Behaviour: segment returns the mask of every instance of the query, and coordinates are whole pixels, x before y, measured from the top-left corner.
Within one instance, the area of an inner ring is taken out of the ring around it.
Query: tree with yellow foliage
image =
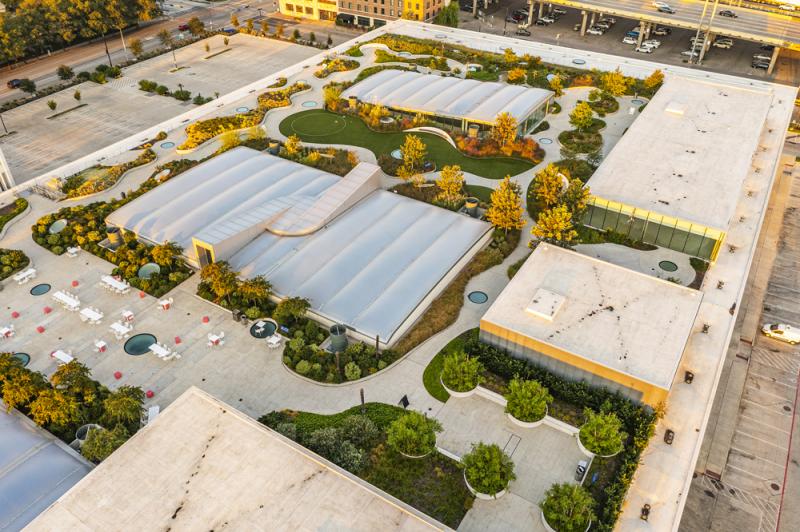
[[[538,217],[536,224],[531,231],[532,235],[540,241],[547,242],[564,247],[568,247],[573,240],[577,237],[577,233],[574,229],[571,211],[564,205],[559,205],[550,209],[541,212]]]
[[[593,115],[593,110],[587,102],[583,101],[579,101],[574,109],[569,116],[569,123],[578,130],[582,131],[586,130],[592,126],[594,120]]]
[[[524,69],[517,67],[515,67],[508,72],[507,79],[508,83],[515,84],[520,84],[525,82],[526,78],[526,73]]]
[[[513,64],[518,62],[519,60],[518,56],[515,53],[512,48],[506,48],[504,51],[504,61],[508,64]]]
[[[408,172],[415,171],[423,166],[424,160],[427,152],[427,148],[424,142],[418,135],[407,134],[401,147],[401,151],[403,159],[403,166]]]
[[[560,202],[563,205],[570,211],[574,220],[578,220],[585,211],[587,206],[590,195],[590,189],[578,178],[570,180],[568,186],[561,195]]]
[[[284,144],[284,146],[286,153],[289,157],[293,157],[297,156],[302,148],[300,138],[296,135],[292,135],[287,138]]]
[[[511,180],[510,176],[506,176],[499,186],[491,194],[491,201],[490,206],[486,213],[486,219],[496,227],[502,229],[507,233],[509,229],[514,230],[522,229],[526,223],[523,215],[524,209],[520,195],[520,187],[516,182]]]
[[[646,89],[651,90],[658,87],[663,83],[664,79],[664,74],[660,69],[656,69],[644,80],[643,84]]]
[[[492,133],[492,137],[502,146],[512,143],[516,140],[518,132],[517,127],[517,122],[515,118],[507,112],[503,112],[497,116]]]
[[[624,76],[618,68],[616,70],[603,73],[600,79],[600,88],[604,91],[614,96],[621,96],[625,94],[630,83],[630,80]]]
[[[549,83],[550,89],[554,92],[556,97],[559,97],[563,95],[563,82],[560,76],[554,75],[551,79]]]
[[[563,180],[565,176],[559,167],[552,163],[550,163],[542,170],[535,175],[533,183],[533,189],[534,195],[537,201],[546,208],[552,207],[560,202],[561,196],[564,188],[564,184]]]
[[[439,178],[436,182],[439,192],[436,197],[436,200],[449,205],[454,205],[460,202],[463,197],[464,176],[459,165],[450,165],[442,167]]]

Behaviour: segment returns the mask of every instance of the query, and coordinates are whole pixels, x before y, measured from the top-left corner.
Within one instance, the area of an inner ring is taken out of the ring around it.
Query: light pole
[[[171,50],[173,58],[174,66],[175,70],[177,70],[178,69],[176,57],[174,47],[174,43],[173,46],[172,45]]]

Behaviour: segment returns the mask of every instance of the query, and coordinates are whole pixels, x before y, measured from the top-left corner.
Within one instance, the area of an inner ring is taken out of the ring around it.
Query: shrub
[[[476,358],[470,357],[460,350],[445,357],[443,367],[441,378],[445,386],[451,390],[458,392],[466,392],[472,390],[484,380],[481,374],[484,368],[480,361]]]
[[[380,431],[372,420],[365,416],[361,415],[352,415],[345,418],[340,427],[343,437],[354,444],[357,448],[370,449],[377,443],[381,435]]]
[[[527,380],[513,379],[509,384],[509,391],[505,397],[507,401],[506,412],[511,414],[515,418],[524,422],[533,422],[541,420],[546,415],[548,403],[552,402],[553,398],[549,393],[547,389],[538,382],[533,380]]]
[[[435,419],[427,417],[417,411],[411,411],[396,420],[390,425],[387,431],[387,444],[395,451],[411,456],[420,456],[428,454],[435,449],[436,441],[436,433],[442,430],[441,424]]]
[[[67,65],[60,65],[57,69],[57,73],[58,77],[62,80],[69,80],[73,78],[75,74],[72,68]]]
[[[471,451],[462,458],[466,478],[470,486],[477,492],[494,496],[498,493],[506,489],[509,483],[516,478],[514,471],[514,465],[511,459],[495,444],[488,445],[483,443],[473,444]]]
[[[81,449],[81,453],[84,457],[93,462],[98,463],[104,460],[126,441],[131,436],[122,424],[118,424],[112,430],[100,429],[90,430],[88,435]]]
[[[19,88],[24,92],[31,94],[36,92],[36,85],[34,81],[26,78],[20,80]]]
[[[552,528],[560,532],[584,532],[595,517],[593,509],[595,502],[587,490],[581,486],[568,483],[555,484],[549,488],[545,494],[545,499],[540,506],[547,522]]]
[[[358,380],[361,377],[362,371],[358,364],[351,361],[345,365],[344,371],[345,377],[348,381]]]
[[[288,422],[283,423],[279,423],[275,428],[276,431],[285,436],[293,440],[296,440],[297,436],[296,424]]]
[[[139,89],[143,91],[150,92],[155,92],[158,86],[156,82],[144,79],[139,81]]]
[[[172,96],[176,99],[180,101],[189,101],[191,98],[191,92],[187,90],[182,89],[182,90],[173,91]]]
[[[155,89],[155,92],[160,95],[164,96],[169,94],[169,88],[164,85],[157,85]]]
[[[611,412],[607,413],[596,413],[588,408],[583,412],[586,420],[581,427],[579,435],[581,442],[585,448],[594,453],[603,456],[613,455],[621,451],[623,447],[627,434],[621,430],[622,423],[615,413]]]
[[[95,71],[90,74],[89,80],[98,84],[105,84],[107,81],[106,74],[101,71]]]
[[[84,82],[89,80],[91,74],[87,71],[81,71],[77,73],[76,77],[79,81]]]
[[[302,375],[306,375],[310,370],[311,369],[311,365],[308,361],[304,360],[300,360],[302,361],[298,362],[294,369],[298,373]]]

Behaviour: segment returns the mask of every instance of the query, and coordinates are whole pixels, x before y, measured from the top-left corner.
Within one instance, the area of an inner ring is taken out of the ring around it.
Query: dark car
[[[761,51],[762,50],[769,51],[771,52],[775,50],[773,49],[776,48],[772,45],[764,44],[760,46]]]
[[[717,13],[721,16],[731,18],[738,18],[738,16],[734,11],[730,10],[722,10]]]
[[[536,25],[541,26],[545,26],[549,24],[549,23],[541,19],[537,19],[534,23]]]
[[[222,30],[225,33],[229,35],[232,35],[238,33],[238,32],[236,29],[232,28],[226,28]]]
[[[179,31],[188,31],[189,29],[189,25],[185,23],[179,25],[178,28]]]
[[[531,32],[526,29],[522,28],[518,28],[515,32],[516,35],[523,36],[531,36]]]
[[[658,12],[669,14],[675,14],[676,12],[677,11],[673,8],[668,6],[660,6],[662,7],[658,7]]]
[[[10,89],[14,89],[19,88],[20,84],[21,86],[22,80],[20,79],[13,79],[7,82],[7,87]]]

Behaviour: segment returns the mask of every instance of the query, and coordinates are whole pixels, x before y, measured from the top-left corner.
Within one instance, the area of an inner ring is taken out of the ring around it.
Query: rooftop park
[[[349,71],[358,68],[359,64],[357,61],[349,59],[337,58],[327,58],[318,65],[323,67],[314,72],[314,76],[321,79],[328,77],[331,73]]]
[[[147,148],[132,161],[111,166],[95,165],[70,176],[64,179],[61,184],[61,192],[65,194],[67,198],[76,198],[100,192],[113,187],[126,172],[135,168],[155,161],[156,155],[152,149]]]
[[[406,63],[426,67],[432,70],[448,72],[451,70],[447,63],[447,59],[441,56],[436,56],[429,58],[412,58],[399,56],[385,51],[378,48],[375,52],[375,62],[378,63]]]
[[[590,518],[596,530],[612,530],[641,455],[653,434],[659,413],[606,388],[564,378],[524,359],[515,358],[504,351],[479,341],[477,329],[472,329],[455,338],[436,355],[423,374],[423,383],[430,394],[441,400],[447,400],[449,396],[439,380],[440,374],[446,386],[458,386],[460,381],[465,381],[463,388],[480,385],[505,396],[508,402],[507,411],[515,418],[523,421],[540,419],[543,413],[580,429],[580,444],[596,455],[586,481],[586,491],[590,500],[580,504],[582,515],[597,515]],[[549,494],[542,503],[546,518],[553,528],[560,530],[558,520],[547,512],[561,506],[549,501]],[[463,366],[456,374],[469,373],[469,379],[451,379],[447,367],[458,360]],[[563,530],[585,530],[585,521],[581,527]],[[568,516],[576,512],[565,509],[561,509]],[[593,510],[587,514],[586,507]]]
[[[399,407],[377,403],[369,403],[332,415],[328,415],[291,411],[275,411],[261,417],[259,421],[333,462],[382,490],[455,529],[472,506],[474,498],[468,489],[459,463],[438,452],[435,447],[436,433],[442,429],[437,421],[416,412],[406,411]],[[474,470],[485,469],[494,464],[476,455]],[[503,479],[508,479],[507,461],[502,461]],[[497,488],[499,484],[490,478],[492,484],[484,489]],[[484,488],[477,474],[475,483]]]
[[[113,391],[91,378],[91,372],[87,367],[76,360],[58,367],[49,379],[43,374],[26,369],[20,359],[9,353],[0,353],[0,394],[7,409],[16,409],[69,445],[77,436],[84,441],[81,448],[83,456],[96,463],[102,461],[138,430],[140,426],[145,394],[139,387],[124,385]]]
[[[19,250],[13,250],[0,248],[0,282],[25,268],[30,264],[30,260],[25,253]]]
[[[6,224],[24,212],[28,207],[28,201],[23,198],[19,198],[0,208],[0,233],[6,225]]]

